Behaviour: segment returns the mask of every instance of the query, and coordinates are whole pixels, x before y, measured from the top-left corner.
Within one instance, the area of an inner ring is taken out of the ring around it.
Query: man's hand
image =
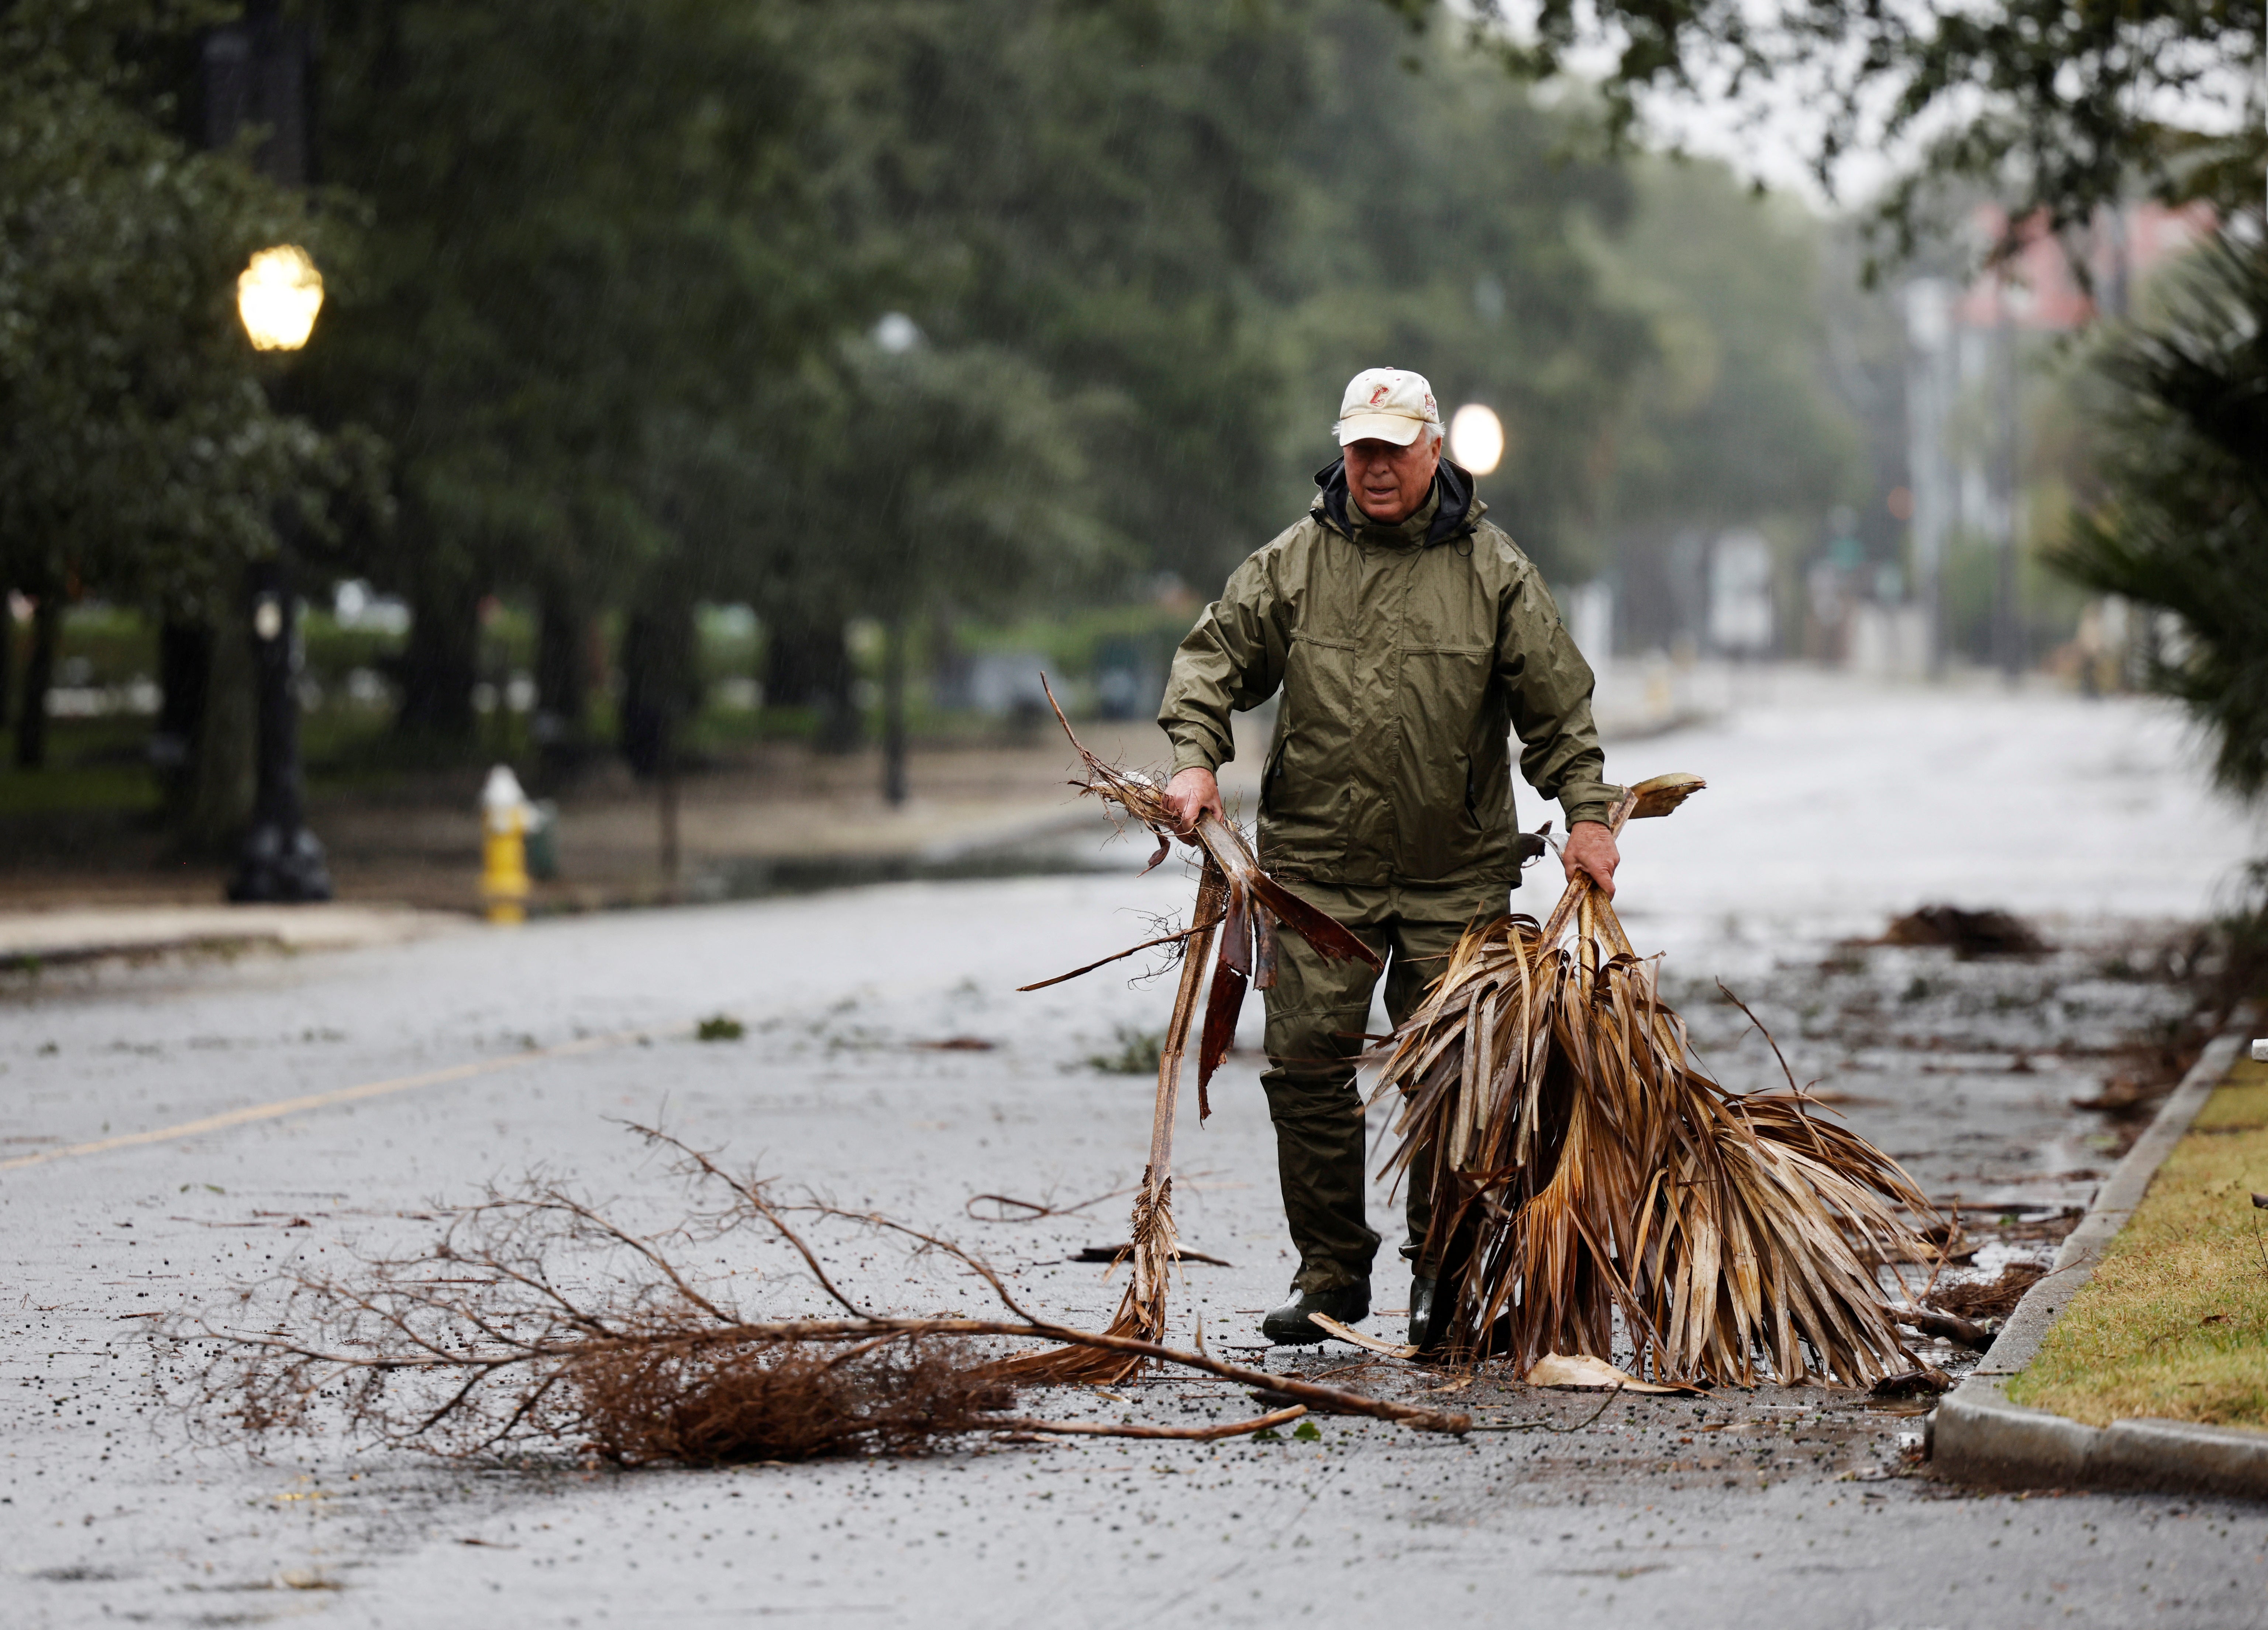
[[[1193,833],[1199,822],[1207,813],[1225,820],[1225,812],[1216,778],[1211,771],[1194,765],[1174,775],[1165,791],[1165,799],[1177,822],[1177,830],[1185,837]]]
[[[1609,900],[1614,896],[1614,875],[1620,860],[1615,837],[1604,822],[1584,821],[1572,825],[1560,856],[1567,880],[1572,883],[1580,872],[1588,874]]]

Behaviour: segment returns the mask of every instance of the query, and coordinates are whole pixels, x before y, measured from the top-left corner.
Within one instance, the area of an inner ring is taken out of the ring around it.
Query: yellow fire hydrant
[[[524,924],[531,886],[526,864],[526,837],[533,824],[533,808],[510,766],[499,764],[492,768],[482,791],[483,865],[481,886],[489,923],[502,925]]]

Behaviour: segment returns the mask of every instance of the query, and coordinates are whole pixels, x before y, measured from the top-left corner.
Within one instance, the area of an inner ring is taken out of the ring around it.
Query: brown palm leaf
[[[1617,1317],[1637,1373],[1659,1379],[1754,1384],[1759,1359],[1785,1383],[1814,1376],[1860,1385],[1913,1365],[1874,1276],[1876,1265],[1920,1241],[1898,1209],[1934,1216],[1926,1199],[1893,1160],[1847,1129],[1820,1120],[1800,1089],[1740,1096],[1721,1088],[1693,1062],[1682,1021],[1660,1000],[1653,963],[1636,955],[1609,901],[1579,877],[1545,924],[1511,915],[1468,932],[1426,999],[1391,1042],[1379,1090],[1400,1090],[1399,1145],[1387,1169],[1432,1184],[1435,1267],[1452,1296],[1451,1353],[1465,1356],[1506,1350],[1521,1369],[1550,1352],[1612,1358]],[[1634,788],[1615,809],[1616,830],[1634,814],[1665,814],[1701,784],[1687,776]]]
[[[1276,922],[1288,924],[1326,957],[1366,960],[1377,968],[1381,960],[1339,923],[1292,894],[1263,871],[1240,831],[1209,815],[1190,839],[1204,859],[1190,928],[1174,937],[1185,942],[1174,1006],[1160,1051],[1150,1158],[1132,1206],[1130,1280],[1108,1334],[1155,1342],[1166,1335],[1168,1280],[1179,1244],[1171,1213],[1172,1137],[1182,1063],[1216,938],[1220,943],[1199,1047],[1200,1120],[1211,1112],[1205,1087],[1231,1045],[1248,983],[1270,989],[1276,977]],[[1057,716],[1089,771],[1080,791],[1104,799],[1150,830],[1159,841],[1152,867],[1165,859],[1178,832],[1160,784],[1110,766],[1084,748],[1057,705]],[[1108,1384],[1140,1368],[1146,1360],[1096,1347],[1071,1346],[1010,1361],[998,1367],[1001,1375],[1028,1382]]]

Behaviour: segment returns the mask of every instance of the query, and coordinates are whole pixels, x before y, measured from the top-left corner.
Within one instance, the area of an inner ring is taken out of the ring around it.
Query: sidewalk
[[[833,758],[777,744],[752,749],[741,761],[684,778],[678,787],[678,875],[664,874],[660,790],[605,762],[560,800],[557,878],[536,883],[530,905],[538,915],[709,901],[908,879],[1068,871],[1138,865],[1148,848],[1115,838],[1105,810],[1070,785],[1078,762],[1052,724],[1028,744],[932,748],[911,755],[909,800],[893,807],[880,797],[879,755],[872,750]],[[0,970],[189,950],[222,951],[263,947],[300,951],[388,943],[475,923],[480,911],[481,831],[476,769],[385,794],[318,799],[308,822],[325,844],[339,903],[318,907],[232,907],[221,904],[227,868],[216,865],[165,867],[124,845],[102,869],[27,854],[0,868]],[[1169,749],[1154,725],[1138,721],[1081,726],[1094,750],[1136,767],[1163,762]],[[1256,738],[1222,778],[1229,797],[1251,804],[1261,753]]]
[[[223,952],[266,947],[296,952],[393,944],[468,926],[465,916],[401,906],[330,904],[302,906],[194,906],[173,904],[70,907],[47,911],[0,911],[0,970],[28,970],[48,965],[190,951]]]
[[[2213,1042],[2102,1188],[2089,1213],[2062,1246],[2051,1272],[2029,1292],[1981,1363],[1941,1404],[1929,1422],[1928,1452],[1935,1471],[1952,1480],[2008,1487],[2116,1486],[2268,1498],[2268,1432],[2169,1420],[2122,1418],[2101,1427],[2010,1402],[2008,1386],[2036,1361],[2059,1316],[2070,1307],[2148,1192],[2153,1180],[2240,1057],[2245,1033],[2231,1033]]]
[[[830,860],[934,865],[990,848],[1016,846],[1091,825],[1103,837],[1098,808],[1069,785],[1077,760],[1051,721],[1025,741],[917,747],[910,756],[909,800],[894,808],[881,798],[880,754],[873,749],[838,756],[815,755],[792,742],[755,743],[681,777],[676,788],[680,867],[675,881],[662,874],[662,789],[634,779],[618,760],[603,756],[558,797],[559,881],[538,888],[537,909],[594,909],[674,897],[706,897],[738,867]],[[481,854],[479,793],[488,767],[476,763],[449,772],[401,775],[363,786],[320,788],[310,797],[307,822],[325,845],[340,900],[476,913]],[[218,905],[226,878],[225,858],[184,864],[166,858],[165,836],[153,822],[111,821],[85,842],[0,842],[0,914],[79,908]],[[1095,750],[1136,766],[1164,762],[1168,748],[1152,724],[1099,722],[1081,726]]]

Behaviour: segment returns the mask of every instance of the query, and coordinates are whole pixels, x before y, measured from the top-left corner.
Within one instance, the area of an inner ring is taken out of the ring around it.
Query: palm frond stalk
[[[1897,1209],[1933,1217],[1927,1200],[1894,1161],[1849,1130],[1817,1119],[1801,1089],[1742,1095],[1725,1090],[1694,1063],[1683,1022],[1660,999],[1654,962],[1638,957],[1607,899],[1579,875],[1546,922],[1508,915],[1468,932],[1425,1002],[1390,1042],[1378,1090],[1403,1095],[1388,1171],[1432,1186],[1434,1223],[1428,1263],[1451,1299],[1447,1350],[1454,1358],[1508,1353],[1522,1371],[1547,1353],[1613,1356],[1617,1325],[1634,1352],[1633,1373],[1660,1380],[1755,1385],[1759,1354],[1781,1383],[1816,1378],[1861,1385],[1915,1366],[1875,1279],[1878,1263],[1913,1258],[1921,1238]],[[1660,778],[1624,795],[1610,822],[1616,832],[1632,815],[1665,814],[1701,783],[1687,777]]]
[[[1292,894],[1263,871],[1241,831],[1210,815],[1186,841],[1204,859],[1189,928],[1180,934],[1182,961],[1174,1006],[1160,1050],[1150,1157],[1131,1208],[1130,1279],[1107,1335],[1156,1343],[1166,1335],[1170,1276],[1179,1246],[1171,1211],[1173,1131],[1184,1056],[1212,963],[1199,1047],[1199,1115],[1209,1117],[1209,1080],[1230,1050],[1247,987],[1270,988],[1276,978],[1276,923],[1290,926],[1325,957],[1381,964],[1375,954],[1336,920]],[[1088,772],[1080,792],[1102,799],[1151,831],[1159,842],[1150,867],[1164,861],[1179,833],[1160,784],[1106,763],[1080,743],[1049,690],[1049,700]],[[1025,1382],[1106,1384],[1123,1379],[1148,1361],[1141,1355],[1076,1345],[1028,1355],[999,1365],[998,1374]],[[1098,963],[1022,988],[1033,990],[1092,970]]]

